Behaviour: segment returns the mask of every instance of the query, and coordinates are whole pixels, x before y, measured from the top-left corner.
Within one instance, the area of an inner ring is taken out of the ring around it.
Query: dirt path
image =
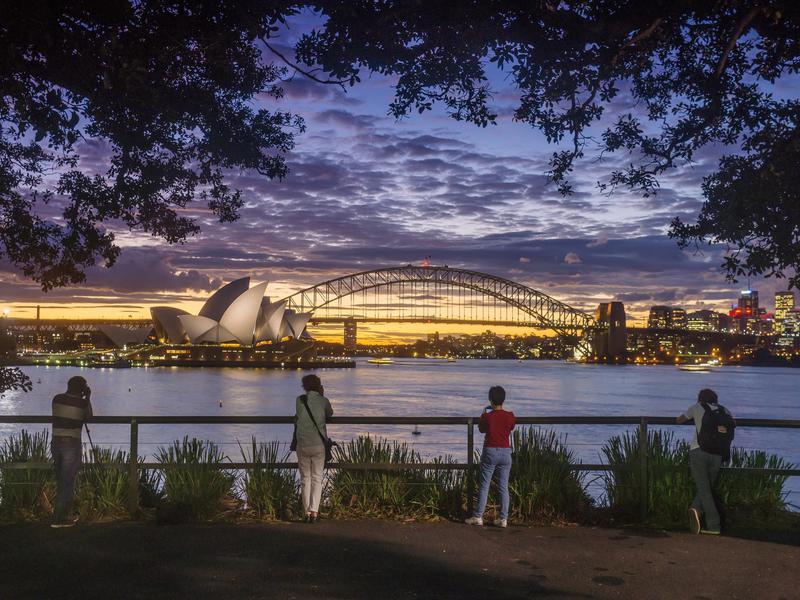
[[[331,521],[310,525],[295,523],[220,525],[159,526],[141,523],[96,524],[55,531],[41,525],[0,525],[0,596],[2,600],[63,598],[144,599],[264,598],[275,599],[456,599],[507,600],[520,598],[751,599],[800,599],[800,547],[732,538],[580,527],[566,528],[477,528],[453,523],[405,524],[380,521]]]

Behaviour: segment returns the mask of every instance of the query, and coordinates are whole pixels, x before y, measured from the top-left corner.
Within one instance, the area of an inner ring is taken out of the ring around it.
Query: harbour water
[[[463,360],[453,363],[421,359],[404,359],[392,365],[373,365],[360,358],[357,369],[322,369],[319,373],[337,416],[477,416],[485,405],[488,386],[503,385],[508,392],[507,406],[519,416],[676,416],[693,403],[699,389],[707,386],[718,392],[721,402],[740,418],[800,419],[800,369],[740,367],[720,367],[710,372],[685,372],[670,366],[605,366],[546,361]],[[24,368],[35,384],[31,393],[9,393],[0,400],[0,414],[49,414],[52,395],[64,390],[67,378],[79,373],[89,380],[96,414],[109,415],[293,415],[295,398],[301,392],[300,379],[308,371],[229,368],[167,368],[95,369],[53,366]],[[142,455],[185,435],[200,437],[218,442],[233,460],[241,459],[237,441],[248,442],[252,434],[261,440],[278,440],[287,444],[291,437],[291,426],[205,425],[143,425],[138,428]],[[360,434],[379,435],[411,444],[425,456],[448,454],[462,461],[466,456],[466,432],[464,427],[422,426],[422,435],[412,435],[413,426],[330,426],[329,431],[334,439],[345,440]],[[774,453],[800,465],[800,430],[741,428],[737,429],[735,445]],[[579,458],[586,462],[601,462],[600,449],[605,441],[625,426],[574,426],[556,427]],[[129,434],[126,426],[94,425],[92,434],[95,444],[126,447]],[[789,479],[788,487],[792,504],[800,504],[800,478]],[[0,424],[0,438],[24,426]],[[677,436],[687,439],[692,433],[690,427],[674,427]],[[482,438],[476,431],[476,445]]]

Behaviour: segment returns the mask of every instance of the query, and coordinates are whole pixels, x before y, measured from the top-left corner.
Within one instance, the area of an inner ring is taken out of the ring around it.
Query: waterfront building
[[[234,281],[217,290],[205,303],[197,315],[192,315],[182,310],[171,307],[156,307],[150,310],[158,341],[170,344],[239,344],[243,346],[255,346],[262,343],[277,343],[288,337],[300,339],[303,335],[312,313],[298,313],[286,308],[285,301],[271,302],[264,295],[267,284],[262,282],[250,288],[250,278],[246,277]]]

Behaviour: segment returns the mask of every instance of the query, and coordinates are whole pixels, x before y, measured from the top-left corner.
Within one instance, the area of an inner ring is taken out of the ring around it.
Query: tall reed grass
[[[583,473],[572,469],[578,462],[573,453],[566,445],[566,435],[560,436],[553,431],[530,427],[516,429],[512,434],[512,466],[509,487],[511,499],[511,517],[521,521],[554,522],[579,519],[591,505],[591,500],[586,491]]]
[[[337,470],[329,474],[327,492],[328,505],[334,515],[415,519],[431,519],[450,516],[460,516],[463,509],[465,479],[463,471],[413,468],[399,470]],[[367,464],[418,465],[423,462],[421,456],[406,443],[391,442],[379,437],[361,436],[334,449],[334,458],[337,462]],[[456,461],[450,456],[436,457],[431,462],[441,464],[452,464]]]
[[[55,487],[52,469],[0,469],[0,514],[3,518],[28,520],[41,518],[48,515],[52,510],[51,501]],[[19,434],[8,436],[0,445],[0,462],[25,463],[47,463],[51,461],[49,432],[45,430],[33,433],[23,429]]]
[[[294,471],[291,469],[275,467],[272,463],[288,461],[288,453],[280,453],[281,442],[258,442],[253,436],[248,447],[239,446],[243,462],[252,462],[256,465],[245,470],[238,482],[238,487],[241,497],[245,499],[247,509],[256,517],[262,519],[287,519],[300,514],[298,486]]]
[[[234,509],[237,503],[233,491],[236,476],[220,467],[229,459],[215,443],[185,436],[182,440],[177,440],[169,446],[158,448],[155,454],[158,461],[166,465],[163,472],[163,489],[167,500],[170,504],[174,513],[179,513],[181,520],[206,520],[222,516]]]
[[[126,451],[95,447],[83,452],[83,469],[77,480],[74,504],[83,520],[121,518],[127,514],[127,499],[129,475],[127,468],[128,457]]]
[[[673,432],[651,429],[648,433],[648,518],[651,523],[665,527],[683,527],[686,522],[686,512],[695,494],[695,488],[689,469],[689,443],[676,438]],[[638,434],[630,431],[611,438],[601,450],[611,468],[604,478],[606,498],[614,514],[620,518],[633,521],[638,519],[641,489],[640,456]],[[737,513],[757,513],[766,518],[784,510],[786,493],[782,490],[787,477],[754,473],[732,473],[722,472],[715,487],[715,496],[724,513],[735,519]],[[733,447],[730,466],[753,468],[792,468],[791,464],[778,456],[759,451],[748,451]]]

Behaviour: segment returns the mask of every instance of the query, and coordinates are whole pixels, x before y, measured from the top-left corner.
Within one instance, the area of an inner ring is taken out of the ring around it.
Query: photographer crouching
[[[57,490],[53,521],[51,527],[56,528],[73,527],[78,519],[71,515],[76,476],[81,467],[82,453],[82,429],[86,420],[92,416],[91,390],[82,376],[76,376],[69,379],[66,393],[58,394],[53,398],[52,405],[53,426],[52,431],[52,453],[55,469]]]

